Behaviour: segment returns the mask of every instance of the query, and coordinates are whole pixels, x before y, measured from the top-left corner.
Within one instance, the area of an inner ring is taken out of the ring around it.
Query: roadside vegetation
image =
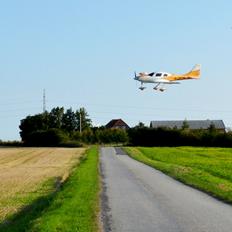
[[[94,144],[126,144],[132,146],[147,146],[151,147],[158,146],[171,147],[180,146],[189,146],[224,147],[232,147],[232,132],[227,132],[223,130],[218,130],[213,123],[207,129],[189,130],[188,122],[184,120],[182,128],[168,128],[164,127],[156,128],[151,128],[147,127],[141,122],[136,126],[126,130],[119,128],[106,128],[105,126],[97,127],[93,127],[92,122],[85,108],[81,108],[77,110],[70,108],[66,110],[62,107],[56,107],[48,111],[34,115],[30,115],[20,121],[20,134],[22,141],[21,143],[0,142],[0,145],[17,145],[21,146],[72,147],[79,147]]]
[[[202,190],[210,194],[211,195],[229,203],[232,203],[232,148],[214,148],[192,147],[156,147],[150,148],[146,147],[124,147],[125,151],[133,158],[157,169],[186,184]]]
[[[207,129],[191,130],[184,124],[182,129],[173,128],[173,129],[162,127],[158,128],[136,127],[128,130],[129,143],[132,146],[138,146],[153,147],[157,146],[162,147],[168,147],[187,146],[210,147],[232,147],[232,132],[228,132],[220,131],[216,130],[213,124]]]
[[[55,107],[50,112],[46,111],[46,112],[27,117],[21,120],[19,127],[20,129],[20,135],[23,143],[5,143],[7,145],[33,146],[60,147],[80,147],[85,145],[94,144],[124,144],[128,142],[128,136],[126,131],[121,129],[107,129],[104,127],[93,127],[91,121],[85,108],[80,108],[79,110],[73,111],[72,108],[66,110],[62,107]],[[0,141],[0,145],[4,145],[4,143]]]
[[[84,107],[77,110],[70,108],[66,110],[62,107],[55,107],[50,112],[46,111],[42,113],[34,115],[30,115],[20,121],[20,134],[22,141],[21,143],[9,142],[5,142],[6,145],[32,146],[61,147],[79,147],[92,144],[127,144],[133,146],[148,146],[152,147],[157,146],[173,146],[190,146],[225,147],[232,147],[232,132],[228,132],[216,129],[214,124],[211,124],[208,129],[190,130],[187,121],[184,121],[182,128],[179,129],[175,128],[172,129],[163,127],[157,128],[148,128],[141,122],[136,126],[127,130],[116,128],[106,128],[105,126],[97,127],[92,127],[92,121]],[[0,145],[4,145],[4,142],[0,141]]]
[[[55,163],[49,163],[50,168],[62,169],[63,166],[68,168],[69,172],[63,173],[63,179],[60,175],[54,174],[52,178],[47,177],[33,188],[24,186],[24,191],[19,194],[16,190],[15,194],[11,193],[12,197],[7,206],[8,197],[1,203],[6,209],[9,207],[16,207],[17,210],[13,210],[9,215],[2,215],[0,227],[0,231],[8,232],[35,231],[78,231],[93,232],[98,231],[98,218],[97,220],[98,208],[99,181],[98,172],[98,151],[97,147],[93,147],[83,154],[83,149],[81,153],[75,153],[80,149],[72,149],[76,155],[76,161],[73,160],[72,165],[68,162],[62,164],[62,167],[56,165],[57,156],[52,158]],[[39,161],[35,163],[42,169],[46,169],[46,163],[45,163]],[[31,173],[36,169],[36,165],[29,170],[25,171],[25,175]],[[52,152],[50,147],[50,152],[43,156],[49,157],[58,152]],[[34,154],[34,158],[39,160],[39,154]],[[18,168],[20,169],[24,167],[24,163],[21,163]],[[17,163],[17,159],[12,157],[12,162]],[[59,156],[63,158],[68,155],[63,154]],[[21,180],[15,180],[20,184]],[[6,188],[10,193],[10,188]],[[20,157],[20,151],[17,156]],[[20,207],[17,206],[20,201]],[[30,180],[35,179],[33,176]],[[24,162],[27,162],[26,157]],[[5,162],[3,158],[2,163]]]

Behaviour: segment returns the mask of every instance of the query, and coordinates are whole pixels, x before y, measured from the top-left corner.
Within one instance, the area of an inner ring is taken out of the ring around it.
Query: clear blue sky
[[[228,0],[188,0],[164,0],[160,1],[148,0],[111,0],[86,1],[70,0],[9,0],[0,2],[0,76],[1,80],[0,91],[0,139],[5,140],[20,139],[18,127],[21,119],[27,116],[42,112],[42,101],[43,89],[46,89],[47,111],[56,106],[72,107],[74,110],[80,107],[85,107],[95,125],[103,125],[113,118],[123,118],[131,127],[141,121],[148,125],[151,120],[216,119],[223,119],[227,127],[232,127],[232,57],[232,2]],[[150,84],[143,93],[138,89],[139,85],[133,79],[133,71],[165,71],[173,73],[183,73],[189,70],[196,62],[202,64],[202,73],[201,80],[184,82],[180,85],[169,86],[167,91],[163,93],[155,92]]]

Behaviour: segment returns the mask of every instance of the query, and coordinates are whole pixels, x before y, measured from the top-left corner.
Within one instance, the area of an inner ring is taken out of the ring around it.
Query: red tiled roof
[[[106,128],[116,128],[114,127],[118,128],[122,127],[129,128],[129,126],[121,119],[115,119],[111,120],[107,125],[106,123]]]

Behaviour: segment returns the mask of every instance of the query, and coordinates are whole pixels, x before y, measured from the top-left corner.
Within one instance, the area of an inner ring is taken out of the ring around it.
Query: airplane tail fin
[[[200,78],[201,66],[200,64],[196,64],[191,71],[185,74],[187,76],[191,78],[192,79],[199,79]]]

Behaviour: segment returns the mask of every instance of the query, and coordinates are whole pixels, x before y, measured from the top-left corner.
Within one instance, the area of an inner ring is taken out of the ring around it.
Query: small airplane
[[[199,79],[200,77],[201,66],[200,64],[196,64],[193,68],[192,70],[187,73],[181,75],[168,73],[166,72],[151,72],[153,73],[142,72],[137,75],[135,71],[134,76],[134,80],[140,81],[141,82],[141,86],[139,88],[140,90],[144,90],[146,87],[143,86],[144,83],[154,83],[156,84],[154,88],[152,89],[163,92],[167,89],[163,87],[165,86],[163,85],[170,84],[179,84],[181,83],[177,81],[193,79]]]

